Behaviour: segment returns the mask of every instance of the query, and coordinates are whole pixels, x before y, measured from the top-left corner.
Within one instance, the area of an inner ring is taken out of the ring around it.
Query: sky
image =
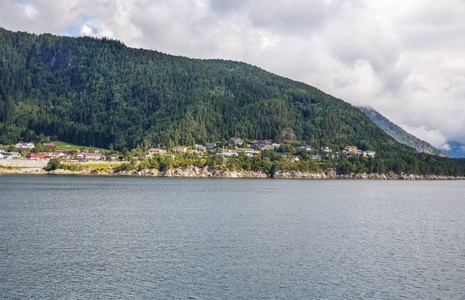
[[[370,106],[409,132],[439,148],[447,150],[450,142],[455,141],[465,144],[465,0],[282,0],[278,1],[260,0],[63,0],[0,0],[0,26],[8,30],[61,35],[105,37],[119,40],[130,47],[151,49],[170,54],[202,59],[217,58],[246,62],[276,74],[312,85],[327,93],[357,106]]]

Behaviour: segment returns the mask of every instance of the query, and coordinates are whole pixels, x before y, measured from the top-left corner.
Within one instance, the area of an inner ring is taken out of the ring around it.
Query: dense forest
[[[294,140],[303,141],[317,147],[327,145],[339,150],[348,145],[355,145],[364,150],[375,150],[389,170],[403,170],[405,166],[424,161],[441,162],[441,174],[464,174],[465,163],[460,160],[424,158],[411,148],[400,144],[384,132],[358,109],[311,86],[275,75],[245,63],[220,60],[199,60],[173,56],[154,51],[129,48],[118,41],[106,39],[62,37],[46,34],[38,35],[21,32],[13,32],[0,28],[0,143],[9,144],[23,141],[37,141],[44,136],[73,143],[126,151],[138,146],[171,148],[176,145],[190,145],[227,140],[234,135],[249,139]],[[434,163],[427,168],[434,168]]]
[[[388,137],[355,108],[312,87],[280,77],[243,63],[217,60],[197,60],[166,55],[159,52],[128,48],[118,41],[104,39],[59,37],[46,34],[37,36],[25,33],[14,33],[1,29],[0,34],[0,95],[1,99],[0,116],[2,143],[16,142],[21,138],[34,141],[40,133],[73,143],[92,145],[108,148],[112,144],[115,149],[134,148],[138,144],[173,146],[179,144],[188,145],[226,139],[235,136],[258,139],[279,139],[283,129],[292,128],[298,139],[334,144],[347,144],[379,142],[393,143]]]

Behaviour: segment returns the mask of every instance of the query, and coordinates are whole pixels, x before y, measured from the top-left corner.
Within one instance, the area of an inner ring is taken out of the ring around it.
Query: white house
[[[235,143],[241,145],[243,142],[242,138],[240,137],[231,137],[231,140]]]
[[[196,144],[195,146],[198,153],[199,153],[203,152],[202,153],[207,151],[207,147],[204,147],[206,146]]]
[[[237,150],[231,149],[222,149],[221,152],[222,155],[225,156],[236,156],[238,154]]]
[[[321,147],[321,149],[322,151],[327,153],[332,152],[332,148],[328,146],[325,146]]]
[[[150,157],[154,155],[155,154],[162,154],[167,152],[167,150],[163,149],[156,148],[152,148],[148,150],[148,156],[150,156]]]
[[[31,149],[35,148],[35,147],[34,143],[28,142],[30,143],[20,142],[15,145],[15,147],[18,149]]]
[[[293,157],[292,157],[290,161],[293,162],[297,162],[301,160],[296,156],[295,156]]]
[[[79,160],[79,159],[92,160],[101,160],[106,158],[104,155],[100,154],[85,152],[81,152],[74,157]]]
[[[187,148],[182,146],[177,146],[172,148],[172,152],[187,152]]]
[[[195,153],[199,154],[203,153],[203,151],[196,149],[189,149],[188,148],[187,153],[192,154],[190,153]]]
[[[370,157],[374,158],[376,153],[377,152],[370,150],[366,150],[368,151],[364,151],[363,154],[364,157]]]
[[[66,155],[62,152],[54,152],[50,153],[46,153],[45,156],[47,158],[51,158],[49,159],[56,158],[66,158]]]

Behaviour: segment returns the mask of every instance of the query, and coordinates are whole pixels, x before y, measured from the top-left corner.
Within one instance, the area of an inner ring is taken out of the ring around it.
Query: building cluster
[[[21,155],[17,152],[5,152],[1,150],[0,151],[0,159],[5,159],[9,160],[14,159],[21,159]]]
[[[148,157],[170,153],[192,153],[203,154],[209,151],[213,151],[218,155],[225,157],[231,157],[236,156],[243,152],[249,157],[258,156],[265,150],[272,150],[279,149],[282,145],[269,140],[252,141],[254,143],[246,144],[241,137],[231,137],[229,145],[234,147],[221,148],[217,147],[218,143],[208,143],[205,145],[196,145],[193,147],[177,146],[168,151],[168,149],[154,148],[148,149]],[[57,149],[52,152],[26,153],[25,156],[26,159],[50,159],[54,158],[84,160],[105,160],[106,156],[97,151],[92,152],[76,151]],[[346,146],[341,152],[347,157],[357,156],[370,157],[375,157],[375,151],[369,150],[363,151],[354,146]],[[324,146],[318,151],[313,151],[313,154],[308,154],[309,159],[317,161],[321,161],[323,155],[334,159],[340,155],[333,152],[332,148],[328,146]],[[5,152],[0,149],[0,159],[20,159],[24,157],[17,152]],[[35,148],[34,143],[27,143],[21,142],[14,146],[18,149],[25,149],[30,150]],[[298,149],[310,152],[314,149],[309,145],[302,145]],[[45,147],[51,149],[55,147],[53,143],[43,143]],[[301,160],[296,156],[290,158],[291,163]],[[281,153],[282,156],[288,157],[286,153]]]
[[[342,152],[343,153],[348,157],[350,157],[356,155],[360,155],[364,157],[370,157],[374,158],[376,153],[376,152],[371,150],[363,151],[359,149],[355,146],[346,146]]]
[[[63,159],[90,160],[102,160],[106,159],[106,155],[100,154],[98,150],[93,152],[82,152],[78,150],[55,149],[51,152],[28,152],[24,154],[20,154],[19,152],[8,151],[9,152],[2,150],[3,146],[0,145],[0,159],[27,159],[31,160],[50,159],[56,158]],[[35,144],[31,142],[20,142],[15,145],[15,149],[26,150],[31,150],[36,148]],[[48,149],[52,149],[56,146],[52,143],[44,143],[43,146]]]
[[[51,159],[56,158],[65,159],[88,160],[102,160],[107,159],[105,155],[99,153],[98,151],[94,152],[82,152],[77,150],[75,154],[70,154],[71,150],[56,150],[53,152],[46,152],[30,153],[26,153],[25,158],[28,159]]]
[[[250,144],[246,144],[241,137],[231,137],[230,141],[237,146],[246,146],[242,148],[236,147],[233,149],[223,147],[215,152],[219,155],[226,157],[236,156],[243,152],[250,157],[260,155],[262,150],[274,150],[281,147],[280,143],[276,143],[269,140],[263,140],[255,141]],[[206,143],[206,145],[196,145],[192,149],[182,146],[172,147],[171,152],[186,153],[195,153],[202,154],[207,152],[207,150],[213,151],[217,150],[217,143]],[[346,146],[342,153],[349,157],[356,155],[360,155],[364,157],[375,157],[375,151],[370,150],[364,151],[360,150],[355,146]],[[150,148],[147,157],[151,157],[156,154],[164,154],[170,152],[166,149],[156,148]],[[319,152],[328,156],[334,159],[339,155],[331,154],[333,151],[331,147],[327,146],[323,146]],[[322,157],[321,155],[308,155],[309,158],[317,161],[321,161]],[[304,145],[299,147],[300,150],[311,151],[313,148],[309,145]],[[301,160],[295,156],[290,159],[291,162],[295,162]],[[286,157],[287,157],[287,154],[281,154]]]

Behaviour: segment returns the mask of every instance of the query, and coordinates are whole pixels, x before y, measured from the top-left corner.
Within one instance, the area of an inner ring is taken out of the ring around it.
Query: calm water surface
[[[465,299],[465,182],[427,181],[414,182],[392,181],[368,181],[181,178],[155,178],[30,175],[0,175],[0,297],[8,299],[15,298],[73,298],[231,299]]]

